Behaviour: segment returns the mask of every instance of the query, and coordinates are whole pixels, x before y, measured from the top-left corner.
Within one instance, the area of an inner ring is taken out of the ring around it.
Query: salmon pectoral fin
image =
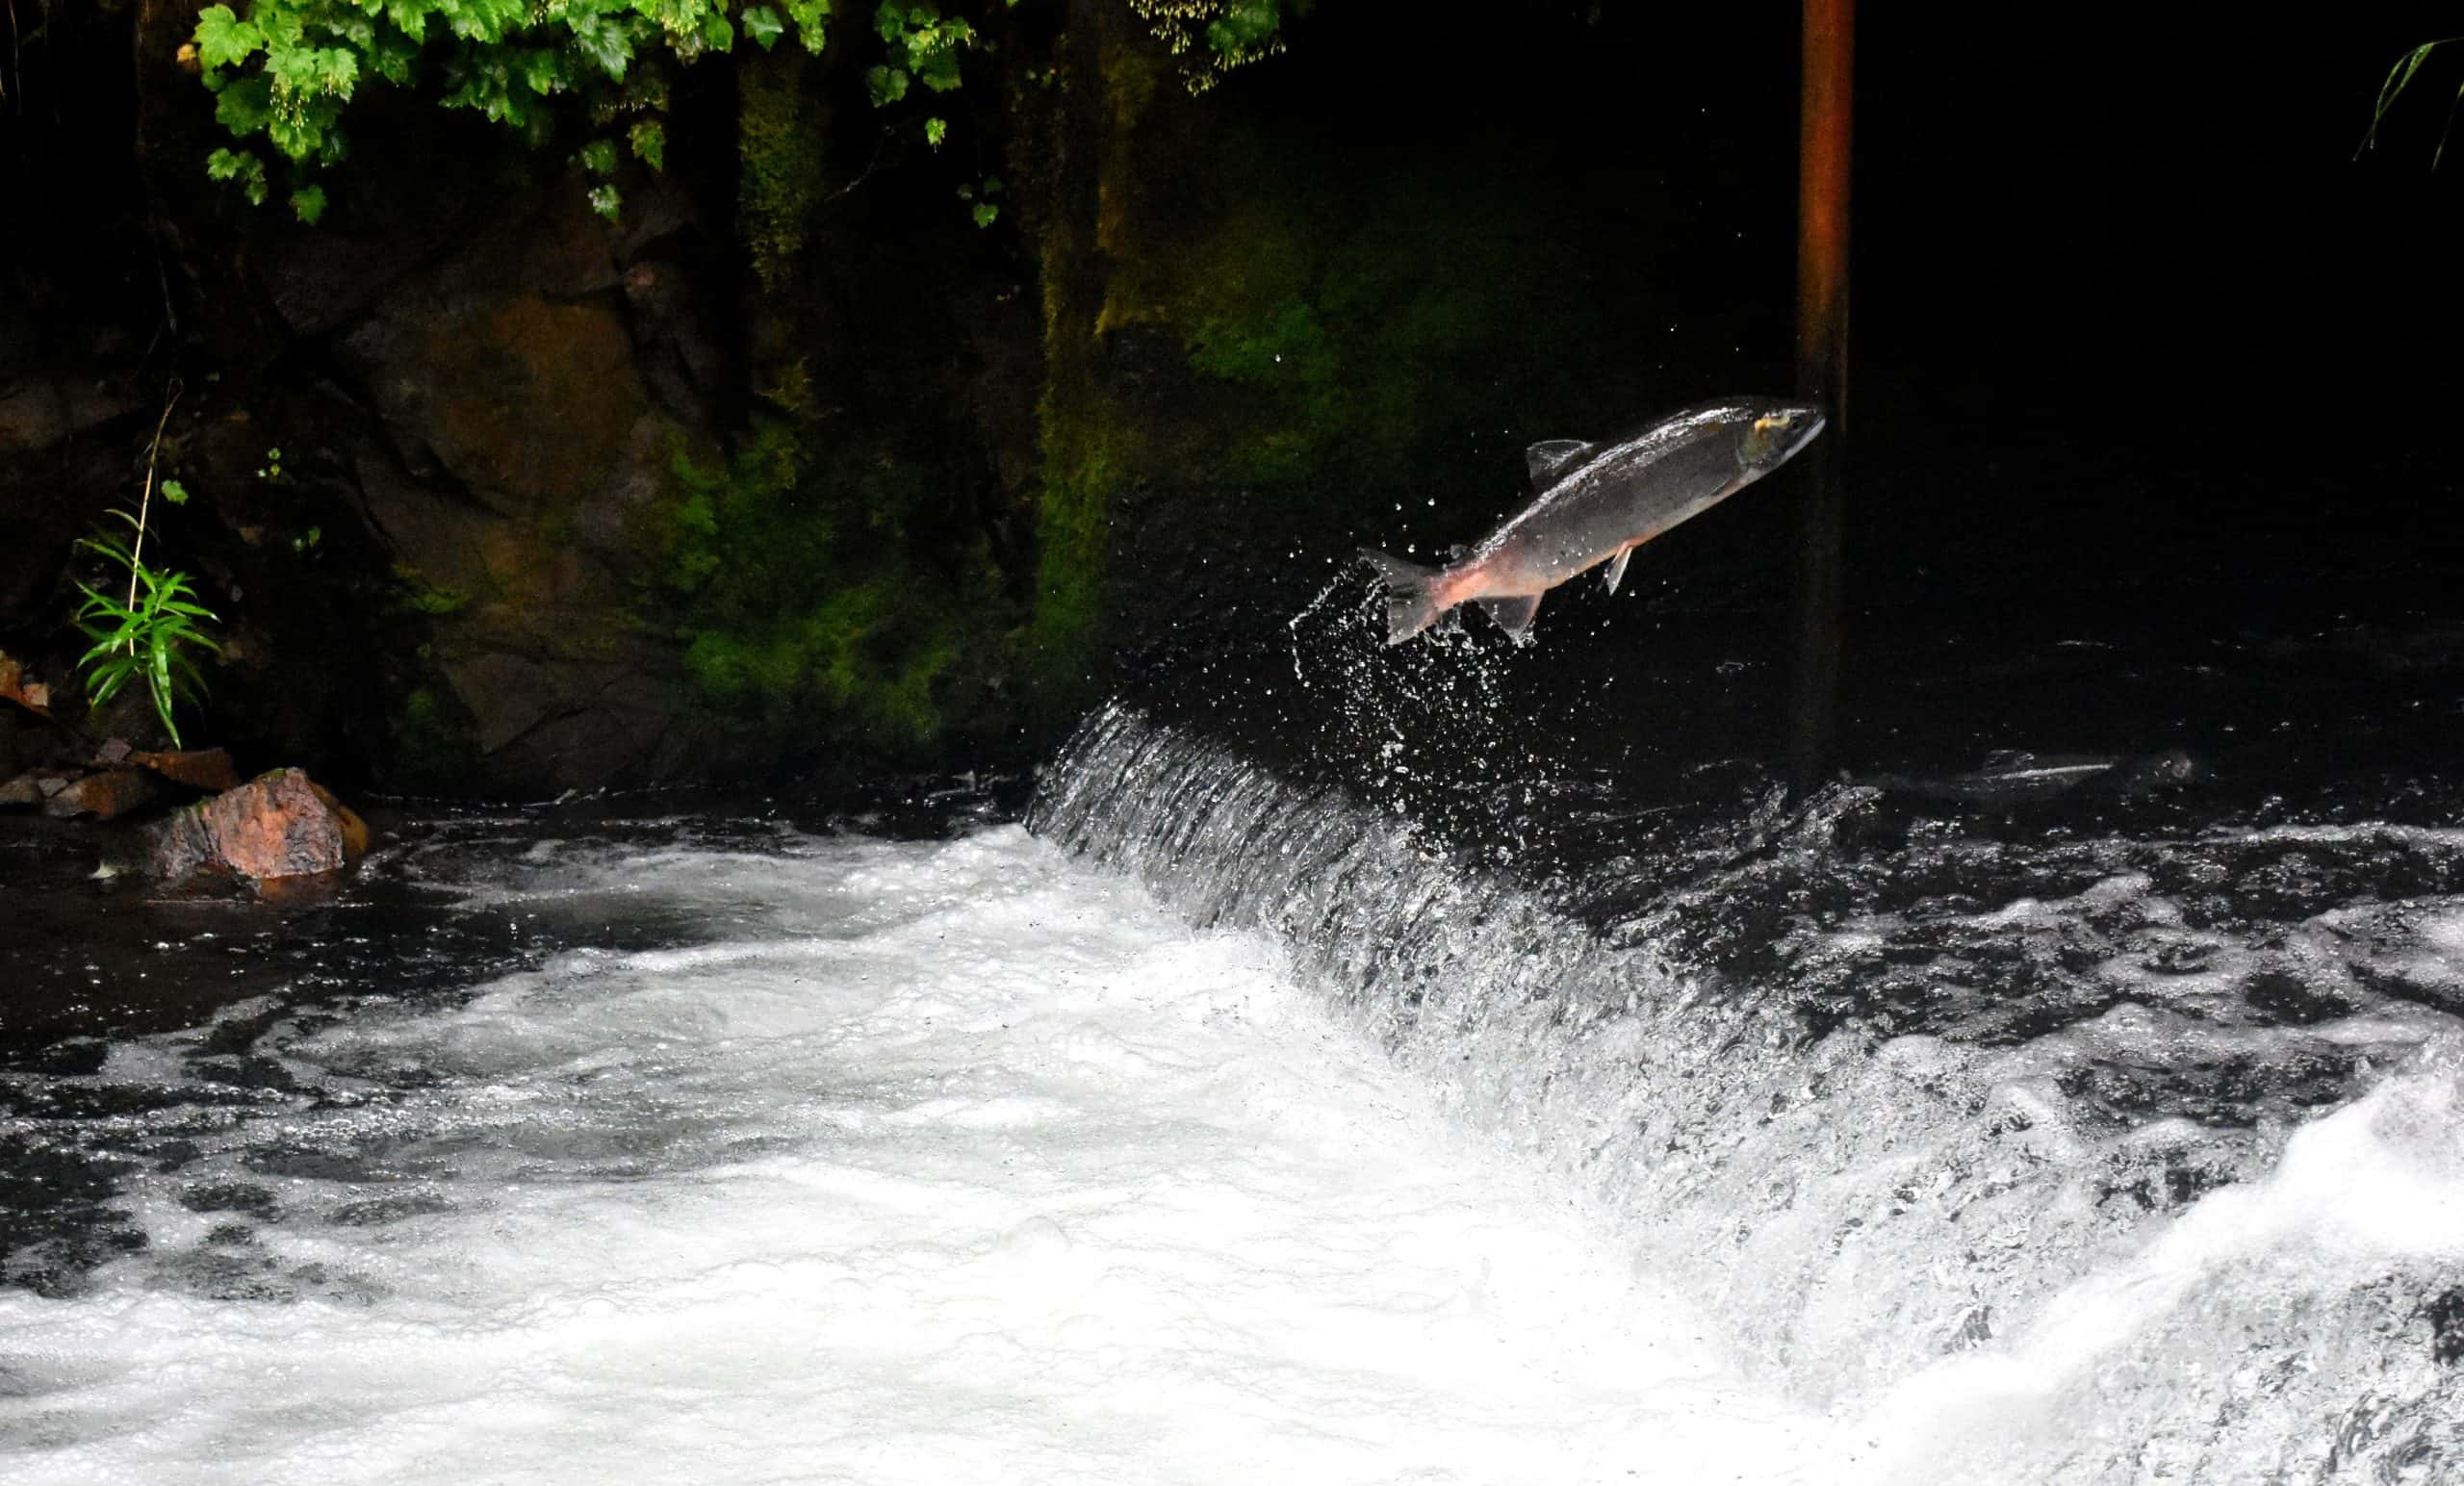
[[[1604,576],[1607,592],[1612,595],[1616,593],[1621,583],[1633,549],[1630,547],[1620,550],[1607,561]]]
[[[1485,599],[1476,601],[1516,645],[1527,644],[1529,630],[1541,600],[1539,594],[1530,596]]]

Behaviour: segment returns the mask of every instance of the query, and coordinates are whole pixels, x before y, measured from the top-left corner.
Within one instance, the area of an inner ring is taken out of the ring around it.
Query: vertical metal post
[[[1813,788],[1832,766],[1840,661],[1842,504],[1841,475],[1847,430],[1848,272],[1854,19],[1854,0],[1803,0],[1796,392],[1801,399],[1821,404],[1828,416],[1827,431],[1806,452],[1799,531],[1799,617],[1790,762],[1794,783],[1802,791]]]

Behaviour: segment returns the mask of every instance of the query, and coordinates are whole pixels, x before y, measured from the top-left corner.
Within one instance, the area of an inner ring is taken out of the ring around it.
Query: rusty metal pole
[[[1840,662],[1843,503],[1841,475],[1847,430],[1848,276],[1854,20],[1854,0],[1803,0],[1796,391],[1801,399],[1820,404],[1828,415],[1828,430],[1808,449],[1800,508],[1798,638],[1792,717],[1791,774],[1800,792],[1812,789],[1832,767]]]

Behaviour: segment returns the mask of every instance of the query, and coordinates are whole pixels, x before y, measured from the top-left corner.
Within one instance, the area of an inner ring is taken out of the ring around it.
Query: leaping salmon
[[[1541,598],[1549,590],[1604,562],[1607,588],[1616,591],[1633,549],[1690,519],[1779,467],[1821,432],[1825,416],[1812,405],[1763,398],[1736,398],[1701,403],[1662,418],[1627,440],[1598,444],[1565,439],[1535,444],[1526,451],[1533,498],[1450,566],[1437,571],[1367,548],[1360,554],[1379,570],[1388,590],[1389,645],[1402,643],[1460,602],[1478,602],[1517,644],[1525,644]]]

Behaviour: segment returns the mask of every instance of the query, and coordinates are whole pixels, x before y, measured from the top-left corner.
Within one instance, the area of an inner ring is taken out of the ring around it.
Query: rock
[[[470,768],[500,789],[526,792],[672,776],[708,750],[706,710],[688,688],[675,645],[644,629],[632,610],[660,559],[639,541],[639,516],[662,499],[679,426],[656,410],[626,359],[622,319],[606,306],[517,301],[393,307],[353,333],[346,352],[361,358],[400,456],[363,455],[354,466],[365,508],[401,577],[421,594],[433,677],[451,715],[469,719]]]
[[[67,405],[58,387],[47,378],[31,377],[0,385],[0,452],[22,454],[44,450],[68,436],[70,429]]]
[[[96,751],[96,760],[106,766],[116,765],[129,757],[132,752],[131,746],[123,739],[115,737],[106,740]]]
[[[159,750],[172,747],[168,732],[145,686],[132,684],[121,688],[107,701],[90,706],[79,725],[84,736],[118,739],[128,743],[133,750]],[[90,752],[80,761],[93,758]]]
[[[434,468],[499,511],[528,517],[604,500],[646,463],[653,477],[665,475],[665,447],[657,441],[637,452],[631,436],[636,423],[654,410],[637,372],[623,313],[616,305],[597,300],[567,302],[545,296],[410,298],[354,329],[341,344],[348,363],[371,391],[395,441],[415,472]]]
[[[138,769],[116,769],[87,775],[70,781],[43,801],[44,812],[60,818],[90,814],[105,821],[116,819],[152,800],[158,790],[153,777]]]
[[[49,695],[47,684],[26,679],[21,662],[0,652],[0,698],[13,702],[39,715],[48,716]]]
[[[122,389],[102,382],[89,383],[82,380],[68,380],[63,386],[63,397],[70,434],[80,433],[143,410],[144,403]]]
[[[370,835],[365,822],[295,767],[271,771],[244,784],[179,811],[157,827],[150,845],[150,868],[157,877],[172,884],[201,876],[225,875],[244,881],[262,896],[332,883],[366,854]]]
[[[129,761],[175,782],[208,793],[218,793],[239,787],[241,781],[227,750],[218,749],[188,751],[140,752],[127,755]]]
[[[72,377],[29,376],[0,383],[0,453],[22,455],[45,451],[75,435],[135,411],[140,405],[124,393],[109,386]]]
[[[372,843],[371,831],[365,820],[340,802],[331,792],[312,783],[308,786],[330,813],[341,832],[346,866],[354,865],[367,855]]]
[[[38,805],[45,797],[36,777],[30,774],[17,776],[0,783],[0,807]]]

